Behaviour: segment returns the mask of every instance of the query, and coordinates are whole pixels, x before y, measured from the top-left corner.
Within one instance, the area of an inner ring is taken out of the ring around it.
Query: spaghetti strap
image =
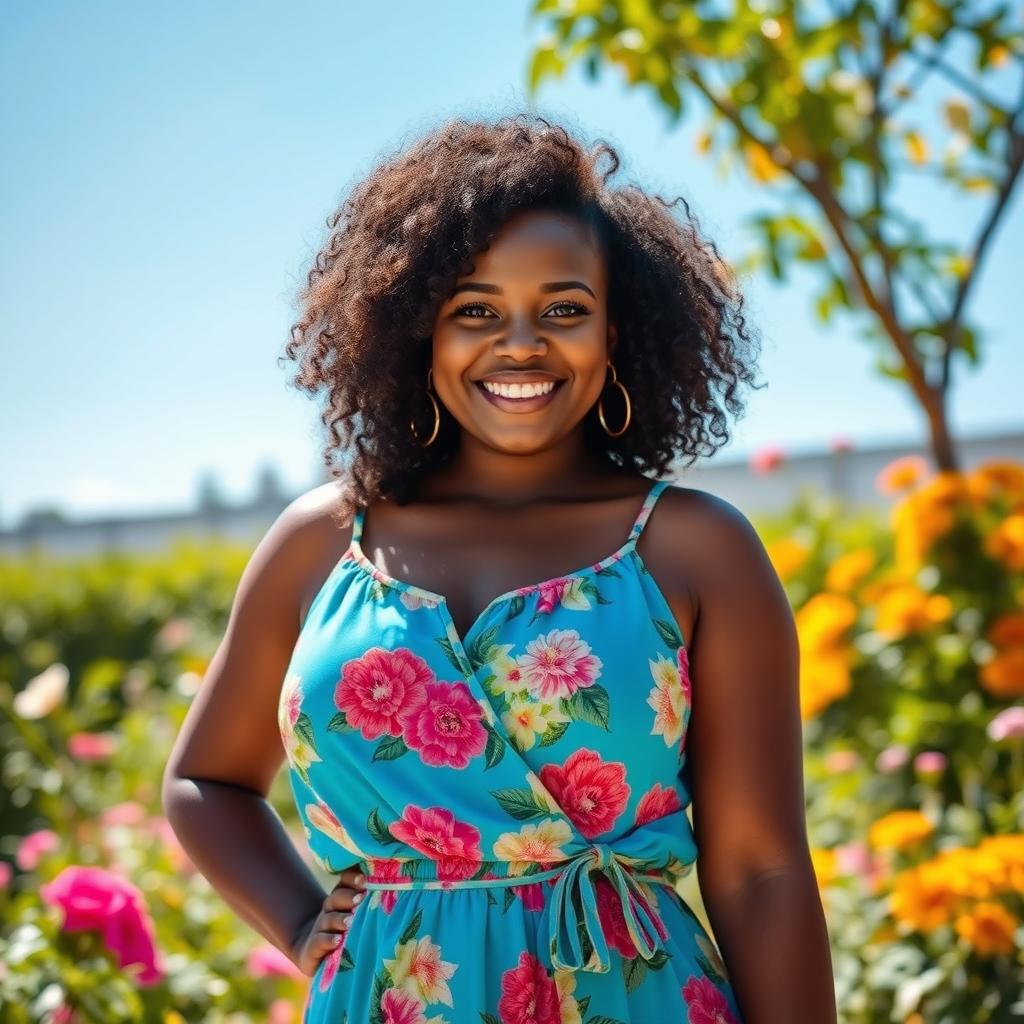
[[[669,486],[670,480],[659,480],[654,483],[647,495],[633,524],[626,545],[634,545],[639,538],[661,493]]]
[[[352,527],[351,542],[357,546],[360,544],[363,528],[365,510],[363,506],[358,506],[353,516]]]

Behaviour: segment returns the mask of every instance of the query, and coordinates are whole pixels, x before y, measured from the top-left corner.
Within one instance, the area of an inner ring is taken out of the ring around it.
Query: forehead
[[[475,270],[459,280],[490,280],[498,275],[531,277],[563,272],[586,276],[600,283],[604,273],[604,258],[596,235],[589,225],[572,215],[555,211],[530,210],[517,213],[502,225],[488,247],[472,256]]]

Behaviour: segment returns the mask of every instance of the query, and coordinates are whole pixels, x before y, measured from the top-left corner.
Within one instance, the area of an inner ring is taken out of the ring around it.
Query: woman
[[[225,899],[312,978],[303,1021],[320,1022],[754,1022],[835,1020],[827,937],[805,837],[795,629],[784,592],[749,521],[723,499],[661,480],[675,455],[707,453],[728,439],[724,410],[739,412],[738,385],[752,382],[753,346],[730,273],[690,220],[636,187],[608,187],[619,159],[606,143],[589,150],[544,119],[516,115],[490,124],[452,121],[377,167],[337,212],[301,296],[301,314],[286,353],[298,362],[298,386],[327,397],[324,416],[333,444],[354,457],[338,478],[296,499],[268,531],[243,574],[226,633],[183,727],[165,775],[164,804],[182,844]],[[265,800],[283,758],[312,855],[339,884],[325,895]],[[717,945],[674,888],[698,861],[700,886]]]

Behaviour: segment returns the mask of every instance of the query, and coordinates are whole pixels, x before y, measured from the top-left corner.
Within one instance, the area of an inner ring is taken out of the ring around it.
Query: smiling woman
[[[618,156],[604,143],[589,150],[543,119],[514,116],[492,124],[453,121],[377,167],[329,221],[331,233],[311,269],[287,355],[299,361],[298,386],[326,394],[327,451],[352,455],[340,478],[295,500],[261,542],[240,587],[228,632],[184,726],[168,771],[169,813],[195,862],[232,903],[312,977],[303,1024],[445,1020],[449,1024],[566,1024],[575,1021],[741,1024],[740,1001],[720,949],[675,887],[696,865],[698,837],[686,813],[698,784],[715,905],[750,992],[777,973],[750,968],[776,946],[741,940],[764,908],[747,901],[748,884],[796,864],[801,969],[821,949],[802,815],[794,630],[783,590],[749,524],[724,503],[659,478],[677,455],[695,456],[728,439],[723,410],[740,411],[739,384],[753,380],[752,345],[732,276],[691,222],[636,187],[608,187]],[[325,896],[267,817],[264,797],[283,757],[312,856],[340,885]]]

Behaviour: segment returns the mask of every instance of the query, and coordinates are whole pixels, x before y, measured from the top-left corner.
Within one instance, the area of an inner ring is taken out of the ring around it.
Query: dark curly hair
[[[473,271],[473,254],[484,249],[511,215],[530,208],[571,213],[593,228],[601,244],[609,271],[608,320],[618,326],[615,367],[632,400],[632,420],[621,437],[608,437],[592,409],[584,419],[585,443],[614,465],[662,476],[677,454],[694,459],[729,441],[725,411],[741,413],[740,382],[752,384],[759,342],[746,325],[734,273],[699,233],[685,198],[668,203],[634,185],[608,186],[621,161],[614,147],[600,139],[590,150],[543,116],[521,113],[486,121],[451,118],[405,150],[382,160],[327,219],[328,230],[296,301],[298,315],[283,357],[297,362],[294,385],[311,394],[327,393],[321,417],[329,437],[322,456],[332,475],[349,477],[339,516],[384,494],[401,504],[411,499],[422,476],[451,457],[458,444],[460,426],[445,409],[435,443],[423,448],[409,428],[413,418],[421,439],[434,417],[425,389],[435,315],[459,278]],[[350,454],[350,466],[334,468],[333,454]],[[679,201],[687,213],[682,224],[672,214]]]

